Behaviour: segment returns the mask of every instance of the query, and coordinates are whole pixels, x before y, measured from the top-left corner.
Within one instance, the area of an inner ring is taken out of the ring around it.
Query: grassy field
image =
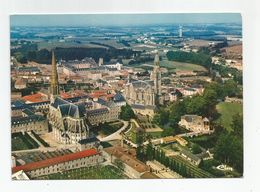
[[[126,137],[134,143],[136,143],[136,127],[135,123],[131,122],[131,127],[130,131],[126,133]]]
[[[73,179],[124,179],[128,178],[124,175],[122,173],[118,168],[108,165],[109,166],[99,167],[101,166],[90,167],[80,168],[62,172],[63,173],[58,173],[40,177],[35,179],[47,179],[54,180]]]
[[[223,126],[223,127],[229,131],[231,131],[231,126],[233,114],[234,115],[238,113],[242,114],[243,110],[243,108],[242,104],[236,103],[232,103],[222,102],[217,105],[217,110],[221,115],[219,119],[218,119]]]
[[[164,60],[160,61],[160,66],[163,67],[167,68],[170,71],[168,72],[181,71],[206,71],[206,68],[202,66],[195,64],[188,63],[182,62],[173,61],[169,61],[166,59],[162,59]],[[148,65],[138,65],[139,68],[148,68],[149,66],[153,67],[153,62],[147,62]]]
[[[39,146],[26,132],[24,136],[22,133],[14,133],[13,132],[11,141],[12,147],[12,151],[24,150],[38,148]]]

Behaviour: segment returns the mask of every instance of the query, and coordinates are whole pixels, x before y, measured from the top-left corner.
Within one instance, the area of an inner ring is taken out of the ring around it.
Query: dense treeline
[[[138,57],[134,57],[136,58],[131,60],[128,62],[128,65],[140,64],[143,63],[150,62],[154,60],[154,57],[152,56],[142,56]]]
[[[166,55],[168,59],[169,60],[171,61],[186,62],[201,65],[209,69],[211,66],[211,58],[208,54],[202,53],[187,52],[181,51],[168,51]]]
[[[70,60],[74,60],[76,59],[80,60],[85,58],[87,57],[91,57],[96,60],[97,62],[100,57],[104,58],[105,63],[106,62],[110,61],[110,59],[116,59],[119,57],[126,59],[130,59],[133,54],[138,53],[137,51],[134,51],[130,49],[102,48],[86,48],[80,47],[62,48],[58,47],[53,51],[55,51],[56,59]],[[39,50],[31,50],[19,52],[21,51],[17,50],[17,52],[13,51],[12,55],[15,56],[18,62],[26,63],[28,61],[34,61],[40,63],[50,64],[51,62],[51,51],[50,51],[46,49],[43,49]]]

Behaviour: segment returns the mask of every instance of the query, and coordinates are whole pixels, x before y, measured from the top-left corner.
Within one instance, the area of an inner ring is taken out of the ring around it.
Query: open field
[[[231,126],[233,114],[234,115],[238,113],[241,114],[243,113],[243,108],[242,104],[236,103],[231,103],[223,102],[221,103],[220,103],[216,106],[217,110],[221,115],[219,119],[218,119],[223,126],[223,127],[229,131],[231,131]]]
[[[169,61],[166,59],[162,59],[164,60],[160,61],[160,66],[163,67],[167,68],[170,72],[177,71],[207,71],[205,67],[195,64],[188,63],[182,62],[173,61]],[[146,67],[146,68],[150,66],[153,67],[153,62],[147,62],[147,63],[143,65],[139,65],[137,66],[141,68]]]
[[[92,167],[88,167],[76,169],[71,170],[45,176],[43,176],[35,179],[49,179],[53,180],[72,179],[126,179],[127,177],[121,173],[121,171],[117,168],[109,165],[107,166],[102,167],[98,166]]]
[[[39,147],[39,146],[26,132],[24,135],[21,133],[14,133],[13,132],[11,141],[12,145],[12,151],[25,150],[30,149],[34,149]]]

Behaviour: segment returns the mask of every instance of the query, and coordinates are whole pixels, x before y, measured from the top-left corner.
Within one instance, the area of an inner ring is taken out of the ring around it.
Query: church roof
[[[141,80],[132,82],[133,87],[136,88],[141,88],[146,89],[150,87],[150,86],[149,82],[145,81],[139,81]]]
[[[52,105],[53,106],[56,108],[59,108],[61,113],[63,117],[68,116],[70,116],[75,118],[79,118],[84,117],[84,116],[86,112],[84,104],[80,103],[81,104],[74,104],[62,99],[58,97],[57,97]]]
[[[118,92],[117,92],[114,97],[114,101],[116,102],[120,102],[125,101],[125,99],[122,94],[121,94]]]

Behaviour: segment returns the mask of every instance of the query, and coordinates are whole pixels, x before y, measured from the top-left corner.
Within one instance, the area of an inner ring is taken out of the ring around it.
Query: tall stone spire
[[[154,59],[154,65],[159,66],[159,53],[157,51]]]
[[[153,71],[151,73],[151,80],[155,81],[154,82],[154,87],[155,99],[155,103],[158,104],[161,102],[159,101],[161,96],[161,73],[160,68],[159,53],[157,52],[154,59],[154,64]]]
[[[54,51],[52,51],[52,64],[51,62],[52,68],[51,79],[51,83],[50,94],[53,96],[57,96],[59,93],[58,78],[57,68],[56,61],[54,53]]]

